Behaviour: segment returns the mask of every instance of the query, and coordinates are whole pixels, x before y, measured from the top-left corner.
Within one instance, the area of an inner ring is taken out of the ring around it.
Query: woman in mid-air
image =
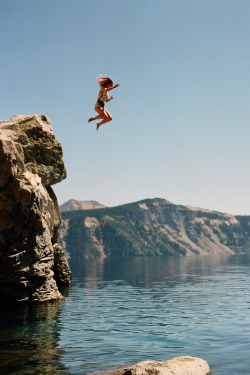
[[[100,89],[97,101],[94,108],[95,110],[98,114],[96,117],[91,118],[87,121],[89,122],[100,119],[101,121],[96,124],[96,130],[98,130],[100,126],[112,120],[112,117],[110,113],[104,108],[105,104],[105,102],[108,102],[113,99],[113,95],[109,97],[109,91],[110,91],[119,86],[119,84],[114,85],[112,80],[110,77],[99,75],[101,76],[98,76],[97,80],[100,86]]]

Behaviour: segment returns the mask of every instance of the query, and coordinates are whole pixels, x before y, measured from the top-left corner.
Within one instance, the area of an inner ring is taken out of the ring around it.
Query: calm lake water
[[[199,256],[175,258],[164,257],[71,261],[70,265],[73,272],[73,285],[69,290],[65,290],[66,301],[58,305],[47,305],[21,311],[1,312],[0,349],[0,374],[23,374],[84,375],[96,371],[149,359],[166,360],[176,356],[189,355],[200,357],[208,361],[214,375],[250,375],[250,256],[234,256],[215,258]]]

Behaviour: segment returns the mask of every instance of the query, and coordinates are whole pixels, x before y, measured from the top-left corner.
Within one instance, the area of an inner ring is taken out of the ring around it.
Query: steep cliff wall
[[[57,200],[51,186],[63,180],[66,176],[66,170],[63,162],[61,145],[56,139],[49,120],[45,115],[36,115],[24,116],[18,115],[13,117],[8,121],[0,121],[0,289],[1,299],[6,299],[15,302],[28,302],[32,303],[59,300],[63,298],[57,287],[70,283],[71,275],[65,255],[58,241],[58,232],[61,220]]]
[[[216,254],[229,254],[250,251],[250,216],[241,217],[207,210],[173,204],[163,199],[150,199],[142,201],[115,207],[80,211],[62,212],[62,223],[61,240],[69,256],[86,257],[120,256],[169,255]]]

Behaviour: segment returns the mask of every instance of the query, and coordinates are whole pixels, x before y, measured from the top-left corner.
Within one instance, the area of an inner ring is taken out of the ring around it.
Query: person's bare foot
[[[97,132],[100,126],[97,122],[96,127]]]

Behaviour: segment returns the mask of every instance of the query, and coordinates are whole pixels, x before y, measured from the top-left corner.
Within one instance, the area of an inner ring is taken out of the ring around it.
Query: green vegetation
[[[62,212],[62,220],[68,220],[68,229],[63,239],[68,253],[73,257],[98,257],[102,255],[126,257],[131,256],[149,256],[199,254],[199,249],[207,248],[209,242],[214,246],[219,242],[238,252],[245,246],[245,251],[250,249],[250,216],[244,217],[239,217],[229,222],[229,217],[225,214],[203,210],[193,210],[184,206],[174,205],[162,199],[148,199],[142,201],[110,208]],[[204,239],[207,240],[204,246]]]

